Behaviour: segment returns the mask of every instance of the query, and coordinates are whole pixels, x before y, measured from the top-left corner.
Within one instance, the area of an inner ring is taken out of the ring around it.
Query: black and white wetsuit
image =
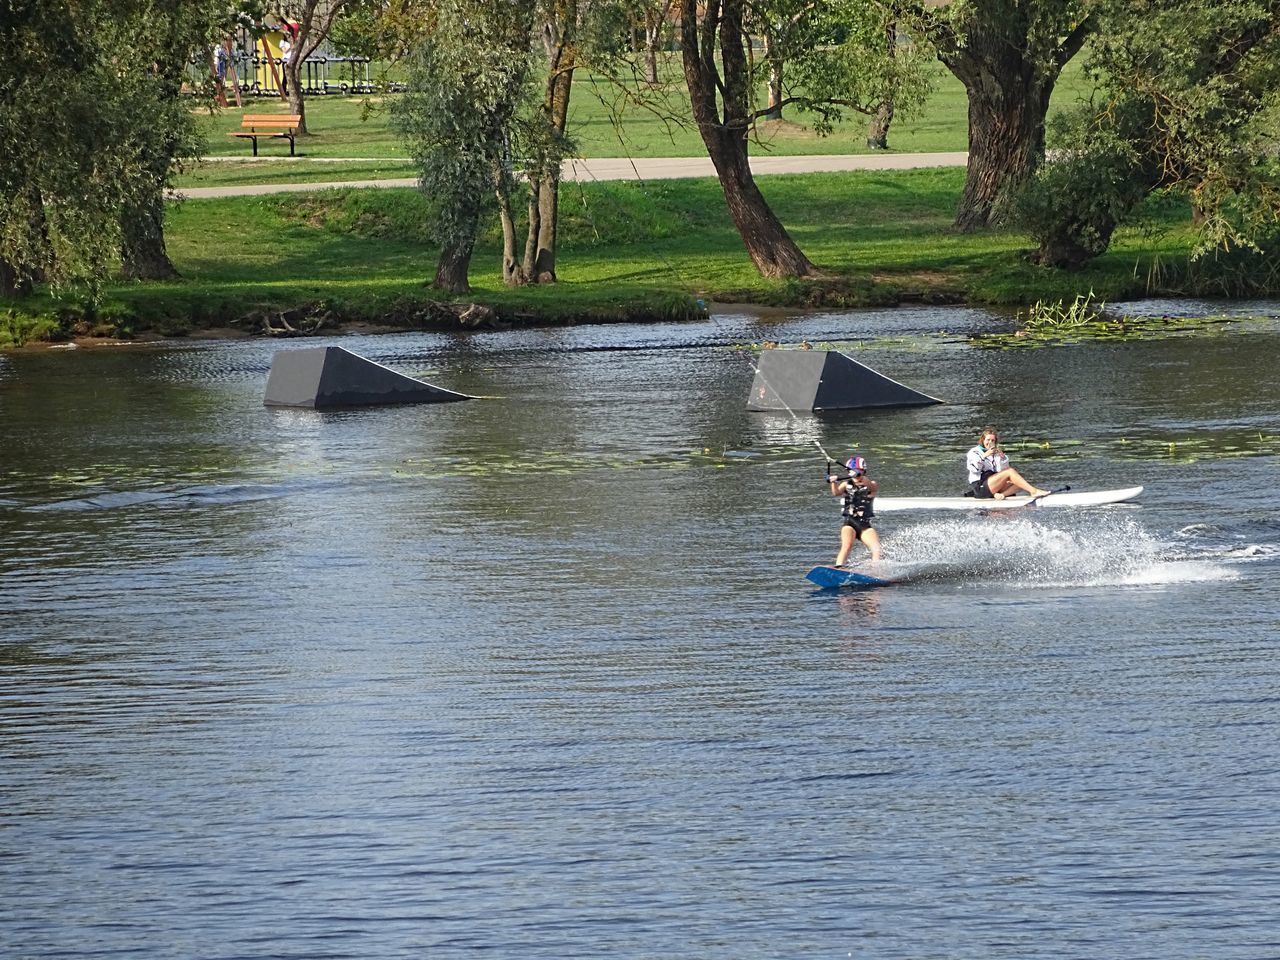
[[[988,477],[1009,468],[1009,459],[1002,451],[989,453],[980,445],[976,445],[968,451],[966,458],[970,495],[979,498],[993,498],[994,496],[987,483]]]

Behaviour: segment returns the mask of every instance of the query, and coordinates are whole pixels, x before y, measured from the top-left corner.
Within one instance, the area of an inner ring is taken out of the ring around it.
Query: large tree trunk
[[[167,254],[164,231],[165,223],[164,189],[180,145],[177,133],[167,125],[160,138],[143,137],[142,169],[120,211],[122,273],[126,278],[142,280],[166,280],[176,278],[178,273]],[[158,68],[162,91],[169,102],[176,104],[180,101],[184,70],[177,60],[161,64]],[[178,44],[176,15],[169,19],[170,49]]]
[[[940,59],[965,87],[968,99],[969,154],[965,187],[954,224],[957,230],[968,232],[991,224],[1001,198],[1027,181],[1043,161],[1045,145],[1045,118],[1051,94],[1063,66],[1078,52],[1094,25],[1090,18],[1066,19],[1056,25],[1035,16],[1034,5],[996,0],[978,0],[968,20],[957,30],[936,24],[933,38]],[[1065,35],[1052,32],[1056,29],[1066,30]]]
[[[136,202],[126,202],[122,209],[120,218],[122,270],[125,278],[143,280],[164,280],[176,278],[178,273],[167,254],[164,232],[165,211],[164,204],[164,187],[177,145],[171,138],[167,138],[156,154],[148,158],[148,169],[138,184],[140,195]],[[173,88],[173,95],[177,98],[178,90],[176,83]]]
[[[957,230],[968,232],[989,226],[996,214],[1002,196],[1026,182],[1043,161],[1045,148],[1045,120],[1053,85],[1053,79],[1027,77],[1017,64],[1005,63],[1002,70],[994,71],[979,68],[980,79],[968,87],[969,109],[968,113],[969,149],[965,184],[954,225]]]
[[[469,268],[474,246],[474,239],[453,242],[445,246],[439,256],[436,273],[432,286],[450,293],[466,293],[470,291],[469,280]]]
[[[460,206],[459,220],[452,235],[446,239],[438,258],[436,272],[432,287],[451,293],[466,293],[470,291],[469,270],[479,226],[482,203],[479,193],[454,199]]]
[[[768,205],[755,182],[749,163],[746,137],[726,132],[718,139],[704,133],[704,140],[720,181],[730,216],[753,262],[762,276],[769,278],[807,276],[814,272],[814,268]]]
[[[765,201],[756,184],[749,165],[747,137],[751,121],[748,65],[742,29],[743,0],[681,0],[682,58],[694,118],[719,178],[731,217],[758,271],[767,278],[806,276],[815,270]],[[717,38],[723,77],[716,69]],[[723,117],[718,105],[719,91],[723,90]]]
[[[167,255],[164,233],[164,202],[162,195],[141,203],[127,204],[121,212],[122,245],[121,249],[123,274],[127,279],[150,280],[164,280],[176,278],[179,274]]]

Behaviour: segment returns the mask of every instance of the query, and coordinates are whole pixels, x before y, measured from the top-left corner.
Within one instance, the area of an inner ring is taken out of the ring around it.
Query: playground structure
[[[280,46],[285,34],[280,29],[270,30],[255,36],[246,28],[241,28],[234,37],[227,37],[210,52],[208,61],[193,60],[189,67],[194,79],[207,76],[212,71],[220,102],[226,104],[231,96],[237,105],[246,97],[283,97],[285,80]],[[336,55],[325,46],[303,62],[300,83],[303,96],[344,95],[363,95],[375,93],[379,88],[371,76],[371,61],[368,57]],[[383,86],[392,92],[402,92],[404,84],[393,83]]]

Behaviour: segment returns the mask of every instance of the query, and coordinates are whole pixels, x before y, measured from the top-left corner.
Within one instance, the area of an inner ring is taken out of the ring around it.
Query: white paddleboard
[[[1080,507],[1106,505],[1135,499],[1143,490],[1142,485],[1114,490],[1052,493],[1036,499],[1025,496],[1008,497],[1003,500],[969,497],[876,497],[873,502],[875,514],[915,510],[979,510],[983,511],[1017,509],[1027,507],[1034,509],[1054,507]]]

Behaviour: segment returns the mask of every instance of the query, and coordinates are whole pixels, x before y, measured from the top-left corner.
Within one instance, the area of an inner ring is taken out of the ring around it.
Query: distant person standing
[[[281,66],[281,85],[282,93],[288,95],[288,70],[293,51],[293,42],[291,38],[290,26],[286,23],[283,27],[283,34],[279,45]]]
[[[1010,465],[1009,458],[998,446],[998,434],[994,428],[985,428],[979,436],[979,443],[970,449],[966,457],[969,484],[968,497],[1002,500],[1020,490],[1032,497],[1040,497],[1048,495],[1050,491],[1034,486]]]
[[[229,53],[223,43],[219,43],[212,48],[212,57],[216,99],[220,106],[228,106],[225,89],[229,60]]]

